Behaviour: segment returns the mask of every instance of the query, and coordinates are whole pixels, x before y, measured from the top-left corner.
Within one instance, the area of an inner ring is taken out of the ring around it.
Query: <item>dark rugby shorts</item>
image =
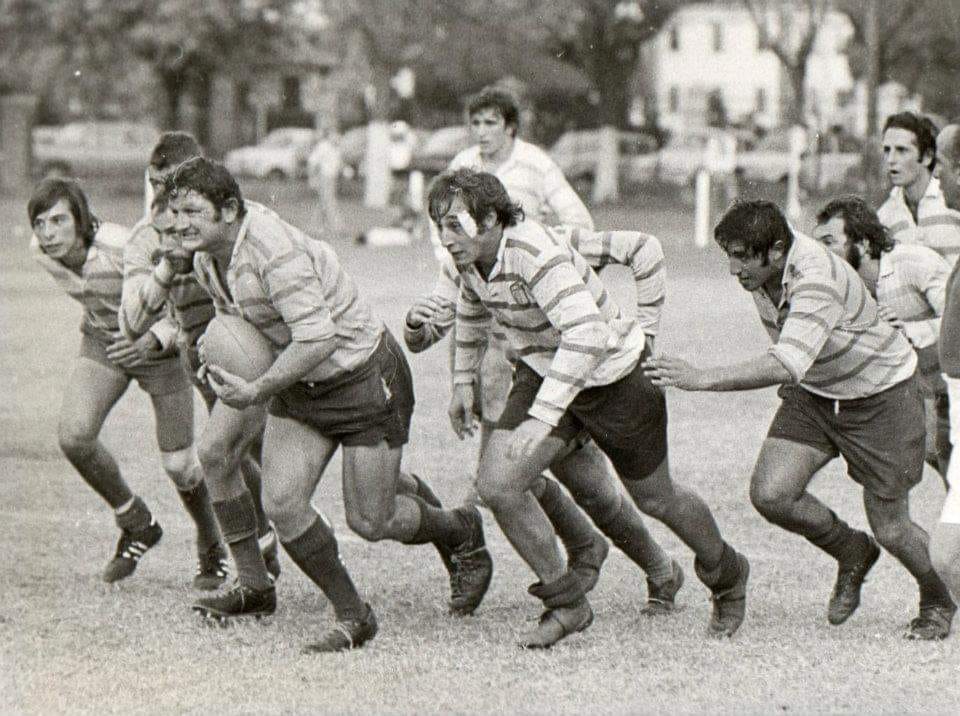
[[[848,475],[867,491],[883,499],[901,499],[922,479],[925,450],[925,415],[919,380],[916,375],[884,391],[864,398],[839,401],[818,396],[798,386],[782,386],[779,391],[782,402],[770,426],[768,437],[788,440],[810,446],[833,457],[842,456],[848,464]]]
[[[273,397],[268,404],[268,413],[274,416],[293,419],[315,429],[323,436],[336,440],[344,446],[375,446],[384,440],[393,449],[408,442],[410,424],[415,400],[411,373],[403,351],[389,331],[385,330],[381,340],[371,356],[358,368],[328,380],[313,383],[299,382]]]
[[[586,432],[609,458],[622,479],[635,480],[650,476],[667,457],[667,411],[663,392],[652,383],[640,367],[641,359],[631,372],[614,383],[583,389],[574,399],[550,434],[568,443]],[[512,430],[526,420],[543,378],[521,361],[515,368],[513,382],[503,413],[496,425],[497,429]]]
[[[128,367],[121,367],[113,363],[107,356],[107,343],[84,332],[81,337],[79,356],[99,364],[136,381],[142,390],[152,396],[165,396],[189,389],[190,385],[189,379],[178,355],[174,354],[168,357],[145,364],[140,364]]]

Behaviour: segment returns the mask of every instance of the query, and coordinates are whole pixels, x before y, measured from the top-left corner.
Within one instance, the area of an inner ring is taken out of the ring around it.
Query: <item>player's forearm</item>
[[[713,368],[699,369],[699,378],[695,389],[707,391],[735,391],[756,389],[793,382],[793,376],[777,358],[770,354],[765,354],[740,363]]]
[[[312,342],[291,342],[280,354],[268,370],[253,383],[260,398],[267,398],[287,388],[305,377],[330,356],[336,350],[338,342],[335,336],[322,341]]]

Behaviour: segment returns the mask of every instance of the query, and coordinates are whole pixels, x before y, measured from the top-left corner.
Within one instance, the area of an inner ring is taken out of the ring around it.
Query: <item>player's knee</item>
[[[511,485],[509,480],[504,478],[502,474],[498,475],[486,470],[481,470],[476,479],[477,492],[484,504],[495,511],[507,502],[515,497],[517,490],[515,485]]]
[[[352,531],[363,539],[370,542],[377,542],[384,539],[388,536],[388,526],[390,518],[380,515],[375,515],[371,517],[363,514],[358,510],[346,510],[346,519],[348,526]]]
[[[267,490],[265,482],[265,487],[262,493],[262,504],[268,519],[274,523],[281,534],[298,534],[297,526],[311,523],[313,519],[310,514],[312,510],[309,499],[290,492],[273,491]]]
[[[908,534],[912,526],[908,520],[885,520],[881,521],[875,521],[873,527],[874,536],[879,544],[890,551],[897,552],[899,547],[907,540]]]
[[[70,459],[82,459],[90,455],[95,450],[97,435],[75,424],[67,423],[61,423],[58,428],[58,440],[61,451]]]
[[[776,524],[783,522],[785,516],[789,511],[789,502],[780,491],[761,485],[753,484],[750,490],[750,500],[755,509],[767,520]]]
[[[175,451],[166,451],[161,453],[161,462],[164,470],[179,491],[186,492],[193,490],[202,482],[203,476],[194,447],[190,447]]]
[[[226,471],[232,472],[242,458],[245,447],[242,443],[230,436],[209,436],[205,434],[198,448],[198,458],[204,474],[216,478]]]

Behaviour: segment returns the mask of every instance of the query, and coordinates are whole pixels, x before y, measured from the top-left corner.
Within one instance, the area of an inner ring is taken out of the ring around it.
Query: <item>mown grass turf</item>
[[[513,639],[539,612],[525,588],[533,579],[486,514],[487,536],[496,564],[492,587],[476,616],[460,620],[445,616],[446,586],[440,562],[430,548],[365,543],[348,532],[340,503],[339,462],[330,466],[315,499],[337,528],[344,558],[379,618],[381,633],[362,651],[323,657],[300,656],[299,647],[329,626],[332,614],[322,597],[285,557],[275,617],[226,629],[206,627],[189,611],[194,557],[192,530],[155,454],[148,400],[134,387],[117,406],[102,434],[134,488],[146,498],[166,530],[162,543],[145,557],[135,577],[110,587],[98,579],[117,537],[111,515],[60,455],[56,443],[56,414],[77,345],[79,311],[28,258],[24,197],[0,198],[2,281],[0,288],[0,396],[0,539],[5,565],[0,583],[0,711],[32,713],[86,712],[145,713],[369,713],[954,712],[960,700],[960,639],[935,644],[907,642],[899,634],[916,609],[916,587],[895,560],[885,554],[866,584],[862,609],[842,628],[827,626],[824,607],[834,578],[834,565],[802,540],[766,524],[748,503],[748,475],[777,400],[773,390],[727,395],[669,393],[671,457],[675,478],[697,488],[712,507],[727,538],[750,557],[752,567],[747,620],[733,641],[708,641],[703,634],[709,607],[707,593],[693,575],[691,554],[658,523],[650,529],[681,562],[688,575],[675,616],[643,619],[644,579],[620,554],[613,552],[591,597],[598,618],[590,629],[546,653],[521,653]],[[719,251],[691,248],[692,217],[686,208],[639,200],[634,206],[597,212],[601,228],[639,227],[659,235],[666,247],[670,287],[658,349],[708,364],[742,359],[768,345],[750,300],[728,276]],[[446,424],[446,350],[410,356],[419,401],[404,465],[428,478],[446,502],[463,496],[475,459],[475,443],[456,441]],[[341,237],[332,240],[365,296],[397,334],[409,301],[432,285],[434,264],[427,245],[385,249],[362,248]],[[814,480],[813,490],[855,526],[865,527],[858,490],[835,463]],[[249,190],[309,230],[318,220],[312,197],[301,185],[256,185]],[[913,496],[913,514],[927,527],[937,516],[943,488],[930,472]],[[131,223],[141,210],[137,198],[93,191],[99,214]],[[378,220],[378,213],[345,206],[352,231]],[[629,302],[629,281],[615,271],[608,277],[618,296]],[[197,401],[198,431],[204,420]]]

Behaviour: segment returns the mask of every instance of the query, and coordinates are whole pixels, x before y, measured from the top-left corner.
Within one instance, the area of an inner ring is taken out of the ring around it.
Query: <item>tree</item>
[[[792,96],[784,118],[789,125],[803,123],[806,115],[806,97],[805,86],[808,60],[812,52],[818,32],[823,23],[830,6],[829,0],[740,0],[749,12],[758,30],[758,44],[760,48],[769,50],[777,57],[783,67]]]
[[[949,116],[960,111],[960,99],[955,90],[956,78],[960,72],[960,6],[953,0],[873,0],[877,16],[877,69],[879,82],[896,81],[920,94],[928,110]],[[867,21],[871,4],[858,0],[835,0],[837,9],[848,16],[855,29],[849,50],[853,75],[861,77],[867,73]]]
[[[211,78],[215,71],[228,71],[265,56],[300,36],[302,5],[294,0],[206,0],[202,3],[185,0],[65,0],[52,3],[41,0],[3,0],[0,28],[4,61],[15,53],[55,53],[61,66],[85,83],[83,95],[93,107],[103,106],[128,75],[131,64],[144,63],[154,76],[159,96],[159,124],[164,127],[180,126],[182,100],[186,92],[194,93],[197,107],[207,110]],[[195,130],[203,141],[210,119],[202,115]],[[41,78],[33,77],[34,87]]]
[[[596,97],[601,140],[592,198],[595,203],[614,200],[619,196],[618,172],[619,154],[617,128],[626,127],[633,83],[639,67],[641,44],[658,32],[677,8],[684,4],[684,0],[529,0],[526,4],[528,23],[540,26],[526,29],[533,36],[541,35],[544,45],[562,59],[582,69],[592,81]]]

